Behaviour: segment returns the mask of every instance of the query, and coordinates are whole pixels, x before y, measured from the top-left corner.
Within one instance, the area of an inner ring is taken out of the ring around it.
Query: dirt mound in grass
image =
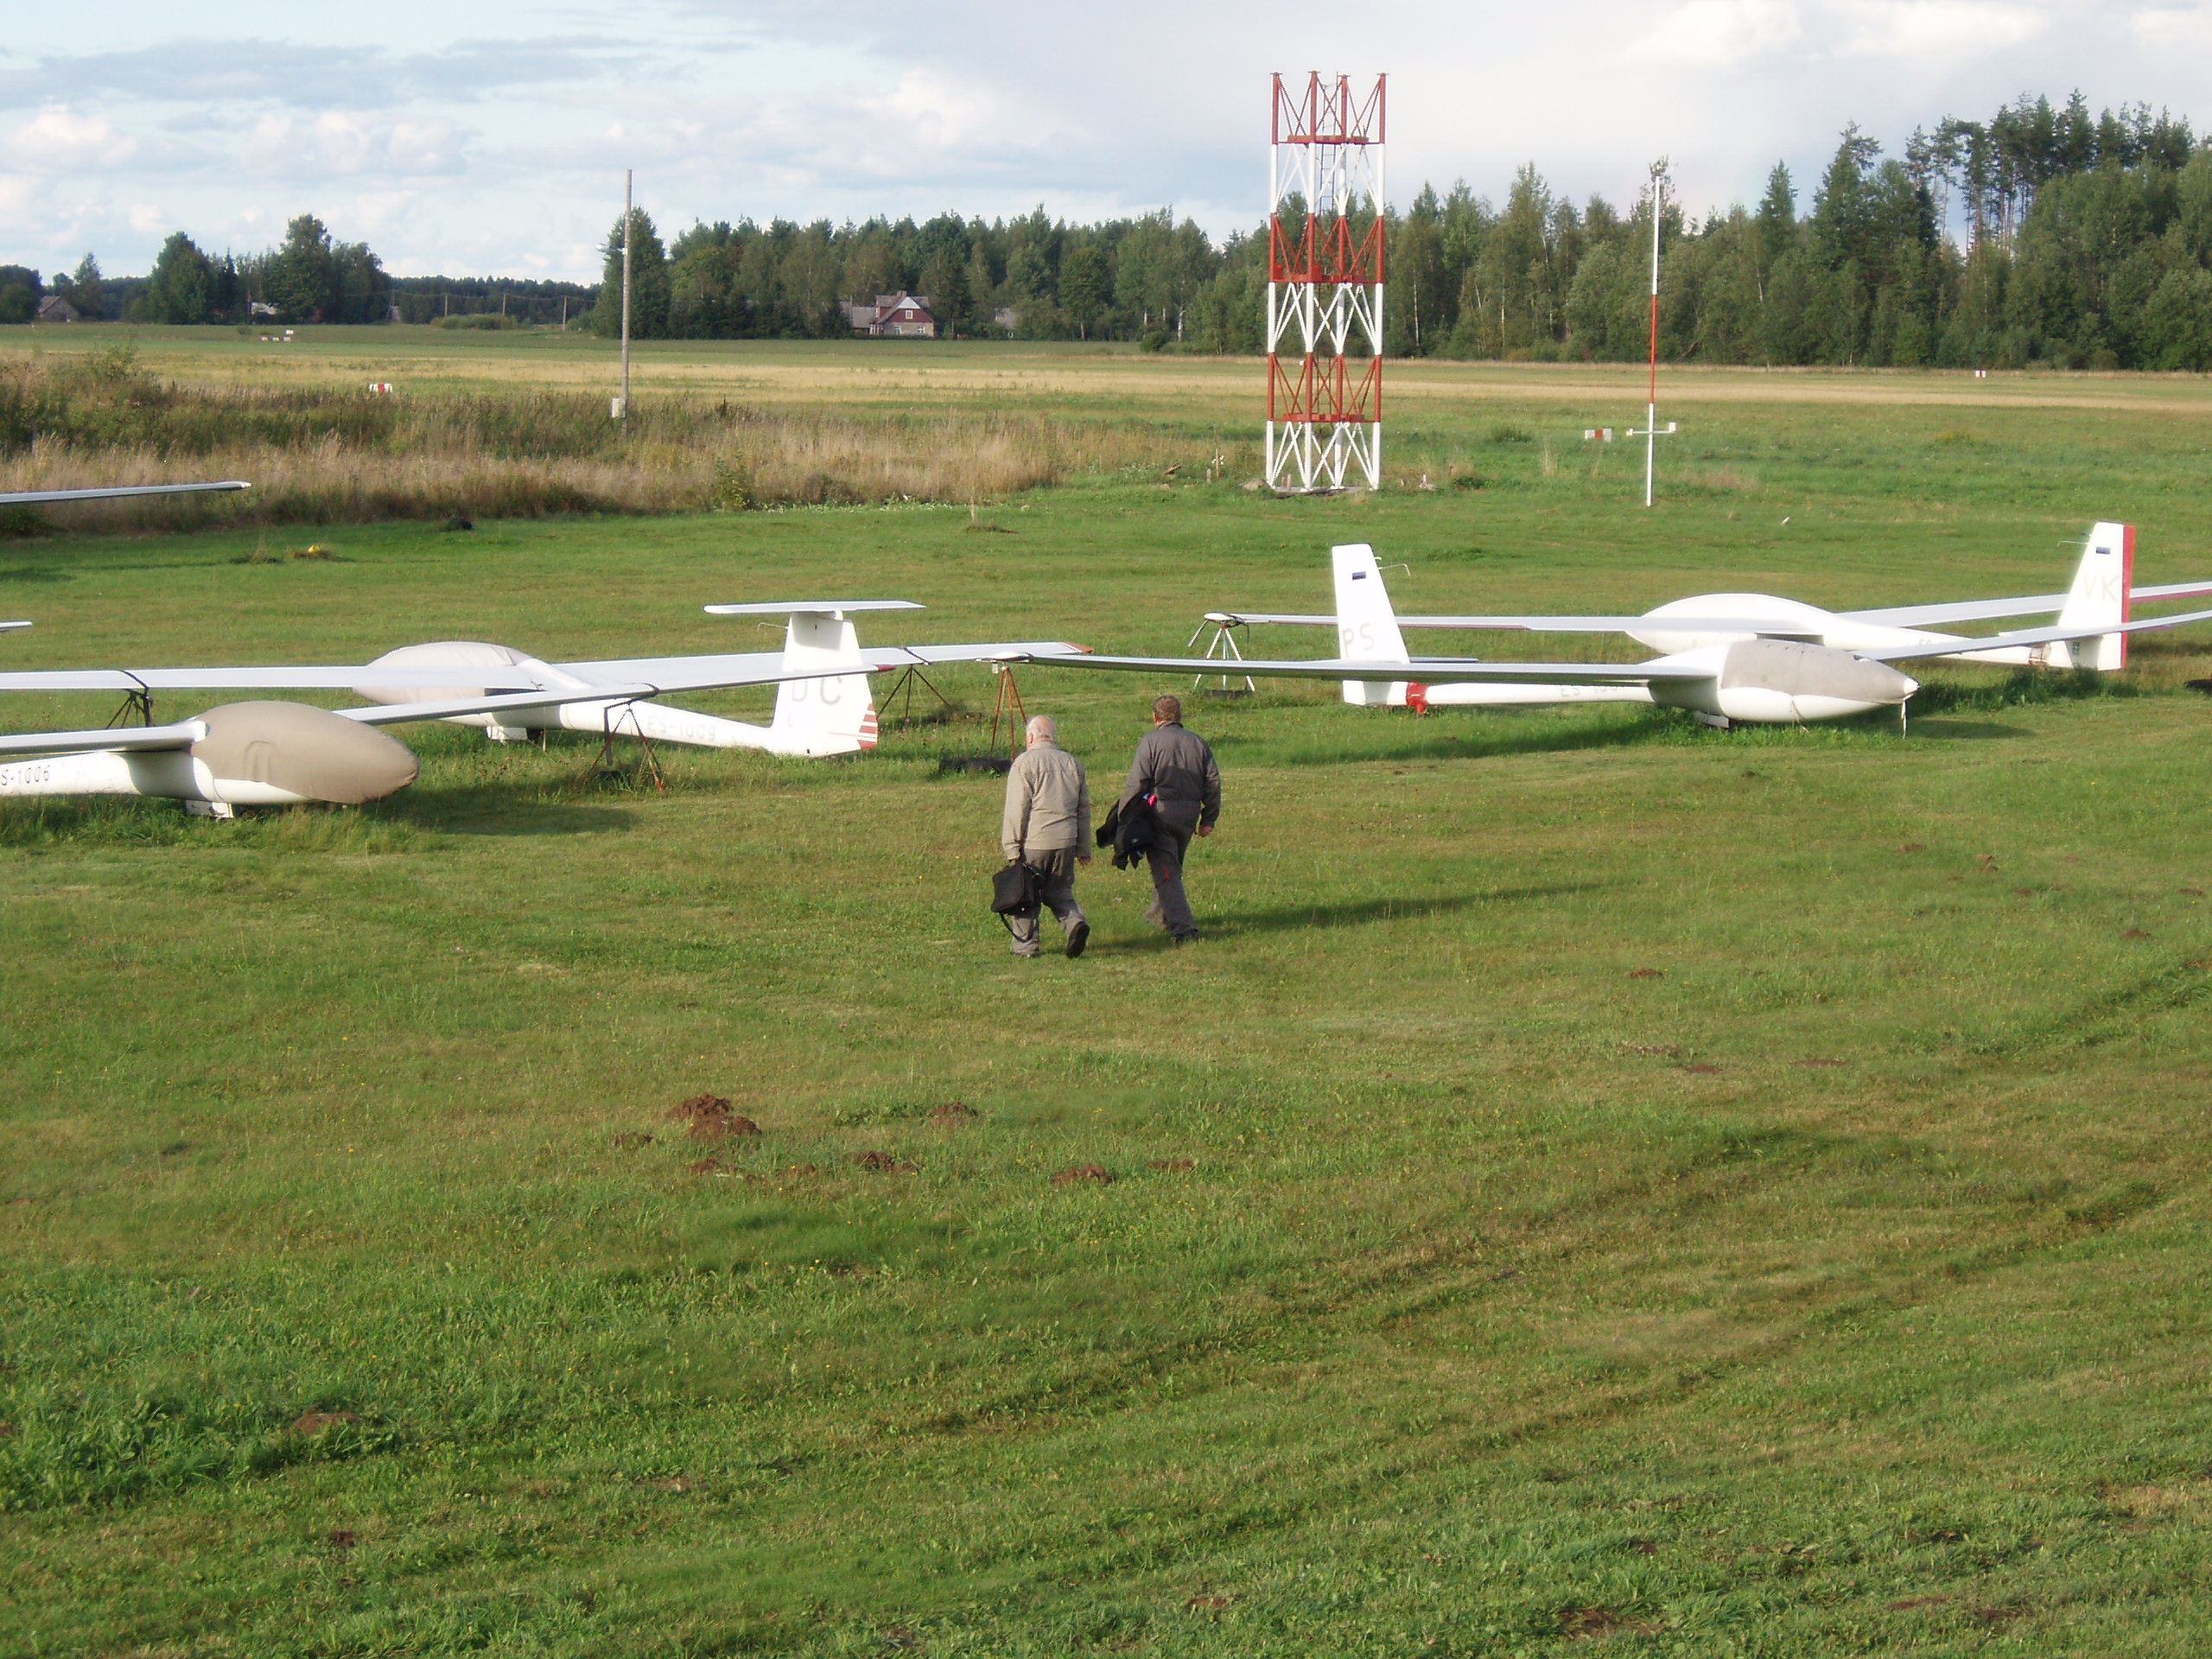
[[[359,1414],[345,1410],[327,1412],[310,1410],[303,1413],[289,1425],[290,1433],[310,1437],[345,1424],[357,1424],[361,1421]]]
[[[1600,1639],[1618,1634],[1656,1635],[1660,1627],[1654,1622],[1630,1618],[1618,1611],[1601,1605],[1586,1605],[1567,1608],[1560,1615],[1560,1631],[1572,1639],[1589,1640]]]
[[[682,1102],[667,1115],[671,1121],[688,1122],[690,1136],[695,1140],[711,1141],[738,1136],[753,1136],[764,1133],[751,1118],[733,1112],[729,1100],[702,1092]]]
[[[1089,1183],[1105,1185],[1113,1183],[1116,1178],[1103,1166],[1096,1163],[1087,1163],[1062,1171],[1052,1177],[1052,1184],[1057,1186]]]
[[[931,1114],[931,1121],[937,1128],[957,1128],[976,1119],[979,1115],[963,1102],[954,1100],[938,1105]]]
[[[879,1150],[869,1150],[855,1155],[853,1161],[861,1167],[880,1173],[915,1173],[919,1166],[911,1161],[899,1160],[894,1154]]]

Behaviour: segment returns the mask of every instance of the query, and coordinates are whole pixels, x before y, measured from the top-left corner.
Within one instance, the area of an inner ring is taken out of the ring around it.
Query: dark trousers
[[[1198,930],[1182,880],[1182,871],[1192,831],[1177,830],[1162,823],[1159,838],[1147,855],[1154,889],[1154,899],[1144,913],[1144,918],[1164,926],[1172,936],[1179,938],[1196,938]]]

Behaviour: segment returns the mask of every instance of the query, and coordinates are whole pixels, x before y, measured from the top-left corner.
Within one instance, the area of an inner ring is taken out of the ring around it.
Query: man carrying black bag
[[[1050,907],[1065,930],[1066,955],[1072,959],[1083,954],[1090,930],[1073,895],[1076,866],[1090,864],[1091,810],[1085,774],[1078,760],[1058,746],[1055,721],[1048,715],[1036,715],[1027,721],[1026,748],[1009,770],[1001,830],[1002,849],[1010,861],[1027,864],[1037,872],[1037,906],[1006,915],[1014,955],[1027,958],[1039,955],[1040,908]]]

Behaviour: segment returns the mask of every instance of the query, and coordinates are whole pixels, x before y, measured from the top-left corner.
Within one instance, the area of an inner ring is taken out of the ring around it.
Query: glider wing
[[[1632,664],[1571,663],[1440,661],[1410,663],[1335,658],[1277,660],[1243,658],[1230,661],[1230,672],[1255,676],[1379,682],[1419,679],[1429,683],[1649,684],[1710,680],[1713,670],[1649,663]],[[1222,658],[1076,655],[1030,651],[1014,652],[1008,659],[1037,665],[1118,671],[1205,674],[1224,672]]]
[[[1870,660],[1889,662],[1940,656],[1965,656],[1985,651],[2057,644],[2108,635],[2162,630],[2212,620],[2212,609],[2131,621],[2082,627],[2018,630],[1991,636],[1965,637],[1916,643],[1908,645],[1858,650],[1853,654]]]
[[[207,727],[197,719],[164,725],[29,734],[0,734],[0,753],[18,754],[64,753],[104,750],[149,751],[188,748],[207,735]]]
[[[243,480],[213,482],[94,487],[0,493],[0,506],[41,505],[99,499],[242,491],[252,486]]]

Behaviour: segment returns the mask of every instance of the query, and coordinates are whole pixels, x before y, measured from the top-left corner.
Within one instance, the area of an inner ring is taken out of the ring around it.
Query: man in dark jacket
[[[1116,810],[1149,797],[1154,805],[1160,832],[1147,855],[1156,894],[1145,918],[1164,925],[1179,945],[1199,937],[1180,875],[1192,836],[1209,836],[1220,813],[1221,780],[1212,753],[1205,741],[1182,727],[1179,700],[1163,695],[1153,705],[1154,728],[1139,744]]]

